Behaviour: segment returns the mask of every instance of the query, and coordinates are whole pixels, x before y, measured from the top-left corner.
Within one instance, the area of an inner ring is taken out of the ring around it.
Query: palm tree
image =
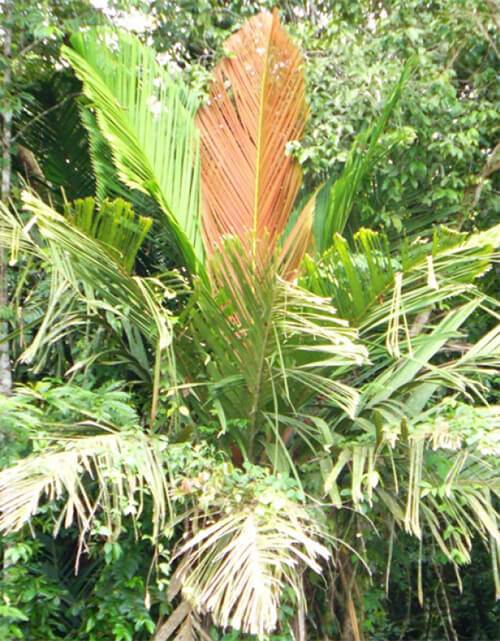
[[[181,519],[191,537],[177,546],[179,563],[171,582],[170,599],[182,594],[181,603],[157,629],[156,639],[204,634],[200,617],[208,613],[216,625],[262,634],[276,629],[282,588],[289,584],[297,596],[298,612],[304,607],[302,566],[321,572],[320,560],[332,555],[345,582],[346,634],[362,639],[355,602],[350,593],[346,549],[360,551],[358,538],[350,539],[350,521],[366,513],[392,531],[399,526],[429,545],[433,540],[455,565],[469,560],[472,537],[489,539],[497,575],[500,539],[493,495],[498,496],[498,466],[486,455],[477,458],[468,448],[472,426],[457,424],[451,403],[482,398],[485,377],[499,364],[496,301],[485,297],[474,283],[497,258],[500,228],[469,237],[441,228],[430,241],[390,248],[385,235],[362,229],[348,242],[342,234],[360,182],[384,148],[379,139],[409,71],[405,71],[376,126],[358,139],[342,176],[317,203],[315,193],[298,208],[301,169],[286,153],[286,144],[302,134],[308,116],[300,54],[280,25],[277,12],[256,15],[227,41],[228,56],[217,65],[209,98],[201,108],[179,78],[171,78],[156,64],[153,52],[129,36],[96,29],[77,36],[64,54],[81,80],[88,103],[83,108],[96,175],[98,206],[91,200],[77,202],[62,215],[31,194],[24,195],[29,223],[2,208],[0,245],[47,262],[51,287],[46,316],[24,358],[33,359],[79,324],[114,328],[129,368],[153,369],[148,427],[133,425],[124,432],[93,418],[93,433],[62,440],[52,431],[45,453],[27,458],[0,473],[0,528],[19,529],[36,510],[44,492],[55,499],[65,493],[64,522],[77,518],[85,536],[98,509],[110,519],[110,537],[120,530],[120,506],[135,504],[146,490],[153,503],[155,541],[162,537],[169,519]],[[106,201],[105,196],[126,197],[140,209],[145,204],[138,191],[155,201],[153,226],[183,267],[177,274],[134,274],[134,261],[152,221],[134,214],[122,200]],[[223,464],[183,470],[168,464],[180,442],[197,443],[208,440],[200,425],[212,428],[211,444],[227,453]],[[470,346],[458,332],[477,310],[490,314],[494,328]],[[293,496],[269,480],[280,475],[295,477]],[[329,500],[322,518],[311,516],[309,494],[318,502]],[[82,477],[85,472],[95,478],[98,489],[91,495]],[[491,433],[483,445],[484,452],[496,451],[498,444]],[[483,421],[493,419],[495,408],[476,408]],[[169,421],[159,418],[160,407],[168,408]],[[89,360],[73,364],[74,369],[92,366]]]

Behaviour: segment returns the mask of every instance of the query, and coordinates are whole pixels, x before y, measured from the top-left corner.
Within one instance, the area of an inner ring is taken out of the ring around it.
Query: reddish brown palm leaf
[[[203,222],[205,246],[210,256],[217,247],[222,248],[222,237],[237,236],[258,263],[264,262],[273,252],[277,240],[283,232],[301,184],[302,170],[285,152],[286,143],[301,136],[308,116],[301,54],[279,23],[278,12],[263,12],[251,19],[225,42],[229,55],[216,67],[209,103],[198,112],[197,119],[201,134]]]
[[[296,276],[299,270],[304,255],[314,246],[313,227],[313,219],[316,197],[318,190],[316,190],[312,196],[307,202],[285,241],[283,244],[279,257],[281,276],[288,280],[293,280]]]

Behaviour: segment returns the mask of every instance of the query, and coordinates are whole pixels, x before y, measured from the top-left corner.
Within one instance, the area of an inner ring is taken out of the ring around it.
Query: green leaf
[[[65,205],[65,216],[74,226],[104,245],[108,251],[116,250],[118,259],[123,265],[125,270],[130,273],[133,267],[136,255],[153,222],[151,218],[135,215],[130,204],[121,199],[112,201],[104,200],[97,211],[95,202],[91,197]]]
[[[159,204],[165,216],[163,220],[188,266],[195,273],[200,273],[203,255],[201,238],[200,205],[199,135],[193,122],[198,104],[178,78],[171,77],[156,63],[154,51],[129,34],[97,28],[75,35],[72,39],[73,50],[64,46],[63,53],[83,82],[84,92],[90,102],[90,108],[95,111],[98,126],[110,146],[113,160],[121,180],[128,186],[150,194]],[[92,153],[98,153],[98,147],[93,144]]]

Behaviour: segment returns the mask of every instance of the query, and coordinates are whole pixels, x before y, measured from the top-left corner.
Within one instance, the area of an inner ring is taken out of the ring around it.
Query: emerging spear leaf
[[[318,254],[322,254],[332,245],[335,234],[343,234],[357,194],[364,178],[370,173],[381,159],[390,152],[391,148],[399,139],[398,135],[394,135],[384,142],[380,141],[383,132],[395,107],[398,102],[404,87],[415,64],[415,58],[410,58],[405,67],[399,80],[392,90],[379,118],[375,124],[367,130],[358,135],[352,146],[340,177],[333,184],[329,181],[323,187],[317,201],[314,219],[314,236],[315,246]]]

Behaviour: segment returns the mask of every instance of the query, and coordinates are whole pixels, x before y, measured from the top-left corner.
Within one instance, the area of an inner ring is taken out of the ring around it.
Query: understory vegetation
[[[283,2],[277,10],[269,1],[44,1],[2,1],[2,181],[0,227],[0,638],[9,641],[228,641],[240,639],[375,641],[496,641],[500,635],[500,404],[498,388],[500,377],[500,110],[498,6],[495,0]]]

